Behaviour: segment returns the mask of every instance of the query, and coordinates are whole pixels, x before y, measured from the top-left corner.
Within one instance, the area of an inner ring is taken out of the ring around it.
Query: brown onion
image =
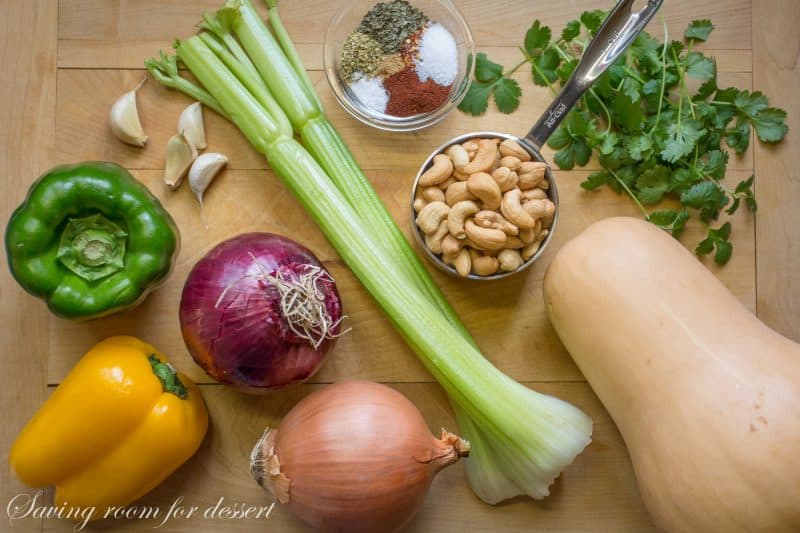
[[[363,381],[348,381],[334,384],[313,393],[298,403],[281,422],[277,430],[267,428],[251,454],[251,471],[256,480],[297,516],[319,531],[341,531],[354,532],[397,531],[407,524],[422,504],[434,477],[441,469],[469,454],[469,443],[442,429],[442,439],[433,438],[420,412],[404,395],[384,385]]]

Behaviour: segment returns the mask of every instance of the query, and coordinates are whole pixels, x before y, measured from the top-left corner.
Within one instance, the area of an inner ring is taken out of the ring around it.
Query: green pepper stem
[[[95,281],[115,273],[124,268],[124,262],[127,233],[117,224],[98,213],[87,217],[70,219],[62,232],[57,257],[64,266],[82,278],[88,281]]]
[[[161,383],[163,391],[173,394],[182,399],[188,399],[188,391],[177,375],[177,371],[171,364],[162,362],[158,358],[155,354],[151,354],[148,358],[154,373]]]

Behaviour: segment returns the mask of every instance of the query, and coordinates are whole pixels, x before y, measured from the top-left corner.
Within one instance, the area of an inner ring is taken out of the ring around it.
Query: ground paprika
[[[384,87],[389,95],[389,99],[386,109],[386,114],[399,117],[406,117],[433,111],[445,102],[450,92],[450,86],[443,86],[435,83],[431,78],[424,82],[421,81],[412,63],[401,71],[389,76],[384,79]]]

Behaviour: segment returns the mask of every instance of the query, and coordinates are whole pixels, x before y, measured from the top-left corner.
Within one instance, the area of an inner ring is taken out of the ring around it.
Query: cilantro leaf
[[[602,172],[595,172],[590,175],[579,185],[584,189],[588,191],[595,190],[600,187],[606,184],[609,180],[613,179],[608,172],[600,171]]]
[[[735,95],[733,102],[737,109],[749,117],[753,117],[762,110],[766,109],[769,105],[767,97],[759,91],[751,93],[747,90],[744,90]]]
[[[685,31],[684,36],[688,40],[706,41],[714,27],[709,19],[703,19],[701,20],[695,20],[691,22]]]
[[[519,105],[519,99],[521,95],[521,90],[517,81],[510,78],[503,77],[496,82],[494,88],[494,100],[499,110],[503,113],[512,113]]]
[[[577,20],[570,20],[566,25],[562,31],[561,38],[564,41],[568,43],[580,35],[580,22]]]
[[[758,136],[762,142],[773,143],[782,140],[788,131],[788,127],[785,122],[786,114],[784,110],[776,108],[766,108],[757,113],[752,119]]]
[[[716,249],[714,260],[717,264],[722,265],[726,264],[730,259],[732,252],[732,245],[729,240],[731,232],[731,225],[729,221],[718,229],[709,228],[707,238],[700,242],[697,246],[695,250],[696,255],[700,256],[707,255]]]
[[[580,137],[573,137],[570,143],[563,149],[554,155],[554,160],[561,170],[571,170],[576,164],[580,166],[585,166],[588,162],[591,156],[592,151],[585,139]]]
[[[536,84],[542,86],[546,86],[558,79],[557,70],[562,59],[554,49],[548,49],[543,51],[540,55],[532,59],[532,69],[533,79]]]
[[[595,10],[593,11],[585,11],[580,16],[580,21],[587,29],[591,35],[594,35],[600,27],[607,13],[601,10]]]
[[[739,115],[735,127],[726,131],[726,140],[728,145],[740,154],[744,153],[748,148],[750,139],[750,125],[745,117]]]
[[[702,220],[706,222],[718,218],[720,210],[726,206],[728,202],[728,197],[718,184],[712,181],[705,180],[693,185],[681,194],[681,202],[686,206],[700,210],[700,216]]]
[[[640,130],[644,119],[644,115],[641,105],[632,101],[630,97],[624,94],[618,94],[611,102],[611,110],[613,120],[626,130],[631,132]]]
[[[488,106],[489,97],[492,91],[493,85],[482,83],[474,80],[470,85],[466,95],[459,105],[457,109],[474,116],[482,115],[487,110]]]
[[[643,134],[639,135],[633,135],[626,138],[625,145],[631,158],[636,161],[640,161],[648,158],[653,147],[653,139],[647,134]]]
[[[671,210],[658,210],[650,213],[647,218],[648,221],[665,230],[670,231],[674,238],[679,238],[685,228],[686,223],[690,216],[688,211],[684,209],[679,211]]]
[[[550,27],[541,25],[540,20],[535,20],[526,33],[524,43],[525,49],[530,56],[538,55],[539,51],[544,51],[550,42],[552,33]]]
[[[503,69],[502,65],[493,62],[489,60],[487,55],[481,52],[476,55],[475,74],[475,79],[481,82],[491,82],[495,81],[501,77],[503,73]]]
[[[698,52],[694,52],[689,53],[686,59],[687,63],[686,73],[691,77],[702,80],[709,80],[716,77],[716,63],[711,59]]]
[[[674,163],[693,152],[698,141],[706,132],[706,131],[698,121],[686,118],[681,123],[673,122],[668,125],[661,140],[663,145],[660,155],[667,162]]]
[[[667,168],[659,165],[642,173],[636,183],[639,200],[644,204],[654,204],[660,202],[668,189],[670,172]]]

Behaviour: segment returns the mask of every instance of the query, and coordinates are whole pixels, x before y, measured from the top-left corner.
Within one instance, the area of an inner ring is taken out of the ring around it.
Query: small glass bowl
[[[470,31],[464,18],[450,0],[409,0],[412,5],[421,10],[434,22],[442,24],[453,36],[456,42],[458,53],[458,70],[447,100],[439,107],[431,112],[405,117],[397,117],[373,111],[363,106],[349,88],[346,82],[340,77],[338,68],[342,47],[346,39],[356,28],[365,14],[377,3],[383,0],[358,0],[345,2],[343,7],[334,17],[329,26],[324,39],[323,62],[325,73],[330,86],[337,100],[348,113],[365,124],[387,131],[416,131],[432,125],[440,121],[449,113],[455,109],[464,97],[469,86],[474,52],[474,45]]]

